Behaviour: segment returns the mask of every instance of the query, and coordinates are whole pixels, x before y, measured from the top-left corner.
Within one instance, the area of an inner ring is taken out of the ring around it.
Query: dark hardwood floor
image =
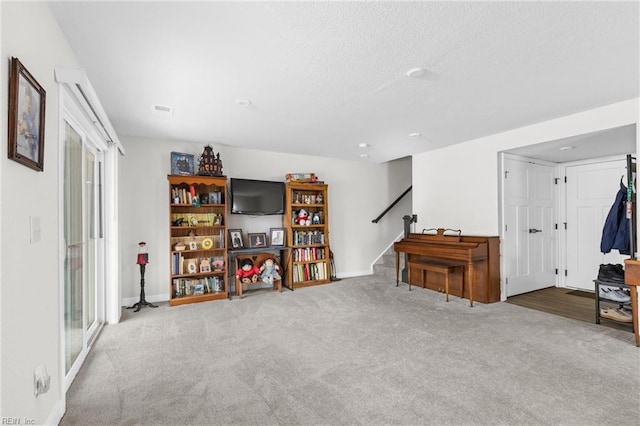
[[[595,323],[595,304],[594,293],[590,292],[554,287],[547,288],[507,298],[507,302],[520,306],[548,313],[591,323]],[[622,323],[606,319],[601,319],[601,325],[604,326],[633,332],[633,328],[631,323]]]

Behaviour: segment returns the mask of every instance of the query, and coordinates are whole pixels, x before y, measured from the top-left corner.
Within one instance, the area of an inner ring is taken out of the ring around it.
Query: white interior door
[[[503,181],[504,212],[503,255],[505,264],[506,290],[507,297],[556,285],[556,266],[555,245],[556,237],[555,220],[556,192],[554,178],[554,167],[529,161],[505,157]]]
[[[566,167],[567,185],[566,195],[567,227],[566,236],[567,240],[565,286],[573,288],[595,291],[593,281],[597,276],[600,264],[623,264],[623,260],[629,256],[621,256],[616,249],[605,255],[600,252],[600,245],[604,223],[613,203],[619,188],[621,177],[626,183],[626,163],[624,159],[588,164],[571,165]]]

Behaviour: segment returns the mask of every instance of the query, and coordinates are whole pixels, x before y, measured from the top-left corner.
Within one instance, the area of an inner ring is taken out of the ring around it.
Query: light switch
[[[30,216],[30,242],[33,243],[39,242],[41,239],[41,218],[38,216]]]

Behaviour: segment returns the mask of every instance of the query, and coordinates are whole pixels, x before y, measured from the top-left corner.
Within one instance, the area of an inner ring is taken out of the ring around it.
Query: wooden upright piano
[[[407,264],[432,260],[464,262],[464,273],[457,276],[452,276],[449,285],[449,294],[469,299],[469,290],[472,283],[473,293],[473,300],[485,303],[492,303],[500,300],[500,267],[499,236],[478,236],[446,235],[444,228],[438,228],[436,234],[420,233],[411,233],[405,238],[394,243],[394,249],[396,253],[396,267],[398,271],[400,253],[407,253]],[[443,292],[445,277],[440,274],[424,274],[416,272],[408,274],[411,278],[411,285]]]

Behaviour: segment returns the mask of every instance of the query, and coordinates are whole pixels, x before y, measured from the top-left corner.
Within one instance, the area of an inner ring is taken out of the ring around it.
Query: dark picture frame
[[[267,247],[267,242],[266,233],[250,233],[248,234],[249,242],[249,246],[250,248],[259,247]]]
[[[229,246],[233,249],[239,249],[244,248],[244,244],[242,234],[242,230],[240,229],[230,229],[228,230],[229,238]]]
[[[8,158],[20,163],[37,171],[43,171],[46,92],[18,59],[12,56],[10,66],[8,114]]]
[[[273,246],[284,246],[285,242],[286,232],[284,228],[271,228],[270,231],[270,245]]]
[[[194,155],[185,153],[175,152],[171,152],[171,175],[194,175]]]

